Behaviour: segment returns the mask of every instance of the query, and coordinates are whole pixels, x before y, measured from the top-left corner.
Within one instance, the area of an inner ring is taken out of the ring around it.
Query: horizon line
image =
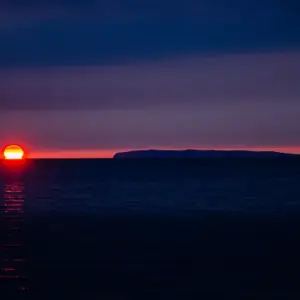
[[[190,150],[203,151],[207,150],[212,151],[245,151],[262,152],[266,151],[277,152],[288,154],[300,154],[300,146],[295,147],[190,147],[186,148],[160,147],[138,148],[134,148],[103,150],[92,149],[80,150],[71,149],[65,150],[59,150],[61,149],[46,151],[41,150],[39,151],[29,152],[26,157],[29,159],[88,159],[112,159],[116,153],[134,151],[140,151],[155,150],[162,151],[166,150],[173,151],[181,151]]]

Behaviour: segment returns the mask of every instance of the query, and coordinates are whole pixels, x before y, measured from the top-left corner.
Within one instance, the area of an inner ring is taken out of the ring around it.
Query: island
[[[137,150],[117,153],[112,157],[116,159],[151,158],[194,158],[192,159],[199,158],[273,158],[296,157],[300,155],[295,154],[285,153],[270,151],[253,151],[229,150],[195,150],[191,149],[183,150],[155,150],[151,149],[149,150]]]

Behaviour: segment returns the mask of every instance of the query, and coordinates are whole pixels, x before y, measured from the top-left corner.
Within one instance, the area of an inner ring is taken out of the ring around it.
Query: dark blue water
[[[0,165],[0,299],[85,299],[295,299],[300,299],[300,160],[294,159],[252,160],[49,160],[27,161],[25,166]]]

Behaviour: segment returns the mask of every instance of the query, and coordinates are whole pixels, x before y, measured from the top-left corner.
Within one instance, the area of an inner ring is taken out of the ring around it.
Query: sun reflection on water
[[[4,196],[1,205],[1,224],[0,261],[0,285],[5,295],[12,294],[12,295],[23,294],[28,290],[28,282],[26,272],[26,259],[24,243],[24,217],[25,213],[24,206],[24,184],[19,181],[12,180],[4,184]]]

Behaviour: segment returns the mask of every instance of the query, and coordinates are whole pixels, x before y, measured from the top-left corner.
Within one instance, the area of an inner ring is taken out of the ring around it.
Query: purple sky
[[[288,20],[293,20],[293,10],[285,9],[279,10],[267,1],[264,10],[260,6],[253,7],[252,15],[256,20],[233,0],[235,10],[226,10],[226,6],[221,6],[215,11],[206,0],[206,9],[197,14],[191,9],[196,2],[187,1],[190,6],[182,13],[179,6],[174,15],[159,4],[154,10],[139,7],[137,3],[123,0],[123,8],[107,8],[111,13],[104,16],[90,13],[95,2],[87,1],[89,5],[75,1],[81,8],[86,7],[86,14],[79,17],[78,8],[67,1],[58,1],[63,10],[47,10],[47,4],[38,6],[34,0],[30,8],[5,4],[0,25],[0,38],[6,42],[0,53],[0,139],[3,145],[7,143],[20,143],[26,145],[31,152],[59,157],[60,150],[67,156],[72,154],[106,156],[119,149],[156,148],[234,148],[289,149],[294,152],[300,152],[300,52],[297,39],[291,32],[291,28],[297,29],[298,23],[290,24]],[[139,31],[137,16],[142,16],[142,21],[150,26]],[[242,11],[248,19],[237,17]],[[196,20],[182,22],[189,16]],[[170,19],[165,23],[161,21],[164,16]],[[93,36],[86,38],[85,34],[93,32]],[[206,29],[203,23],[213,26]],[[160,31],[164,32],[161,37],[157,37]],[[222,25],[225,30],[222,39]],[[87,19],[89,14],[93,22]]]

